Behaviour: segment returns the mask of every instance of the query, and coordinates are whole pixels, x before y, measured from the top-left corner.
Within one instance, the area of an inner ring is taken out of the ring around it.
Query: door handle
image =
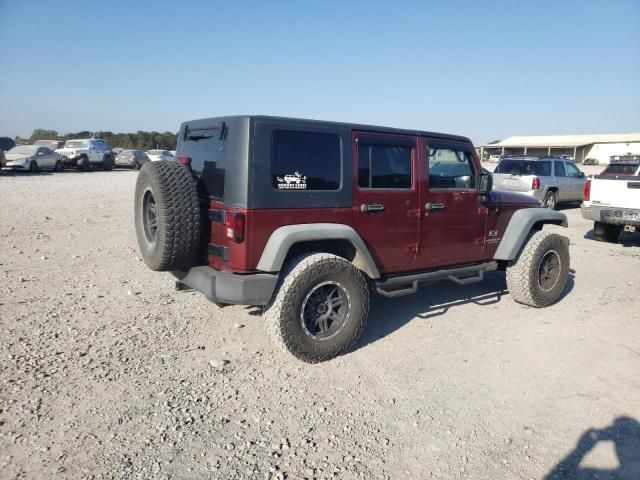
[[[361,211],[366,213],[373,212],[379,212],[384,211],[384,207],[382,204],[375,202],[371,202],[373,203],[367,203],[360,206]]]
[[[444,203],[438,203],[426,203],[425,206],[425,210],[429,211],[442,210],[446,207],[445,206]]]

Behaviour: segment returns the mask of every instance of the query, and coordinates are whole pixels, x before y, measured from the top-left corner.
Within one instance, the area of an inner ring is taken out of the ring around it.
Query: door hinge
[[[405,248],[405,252],[408,253],[418,253],[418,244],[416,243],[408,245]]]

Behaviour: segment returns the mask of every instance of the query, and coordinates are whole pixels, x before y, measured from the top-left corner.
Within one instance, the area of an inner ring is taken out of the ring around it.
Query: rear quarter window
[[[294,190],[338,190],[341,185],[341,153],[340,136],[333,134],[280,130],[272,132],[271,153],[271,182],[273,188],[281,191]]]

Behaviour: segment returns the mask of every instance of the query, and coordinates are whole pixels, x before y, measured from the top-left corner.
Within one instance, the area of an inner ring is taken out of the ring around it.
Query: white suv
[[[109,149],[105,141],[100,139],[76,139],[66,141],[64,147],[56,150],[56,152],[65,158],[65,165],[75,166],[79,169],[83,170],[88,168],[92,165],[98,165],[107,170],[111,170],[114,165],[114,161],[112,153]]]

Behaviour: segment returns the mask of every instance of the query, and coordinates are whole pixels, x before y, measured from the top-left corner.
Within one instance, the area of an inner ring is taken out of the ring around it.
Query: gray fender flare
[[[356,267],[364,271],[372,279],[380,278],[380,274],[374,261],[363,240],[353,228],[344,224],[322,223],[312,223],[308,224],[299,224],[280,227],[273,232],[267,242],[257,266],[257,270],[265,272],[280,272],[290,247],[297,243],[308,241],[335,240],[347,240],[353,245],[356,251],[356,256],[353,262]]]
[[[539,223],[560,225],[564,227],[568,226],[567,216],[562,213],[544,208],[527,208],[518,210],[513,214],[497,249],[494,255],[494,259],[499,260],[511,260],[515,259],[528,237],[528,236],[535,224]]]

